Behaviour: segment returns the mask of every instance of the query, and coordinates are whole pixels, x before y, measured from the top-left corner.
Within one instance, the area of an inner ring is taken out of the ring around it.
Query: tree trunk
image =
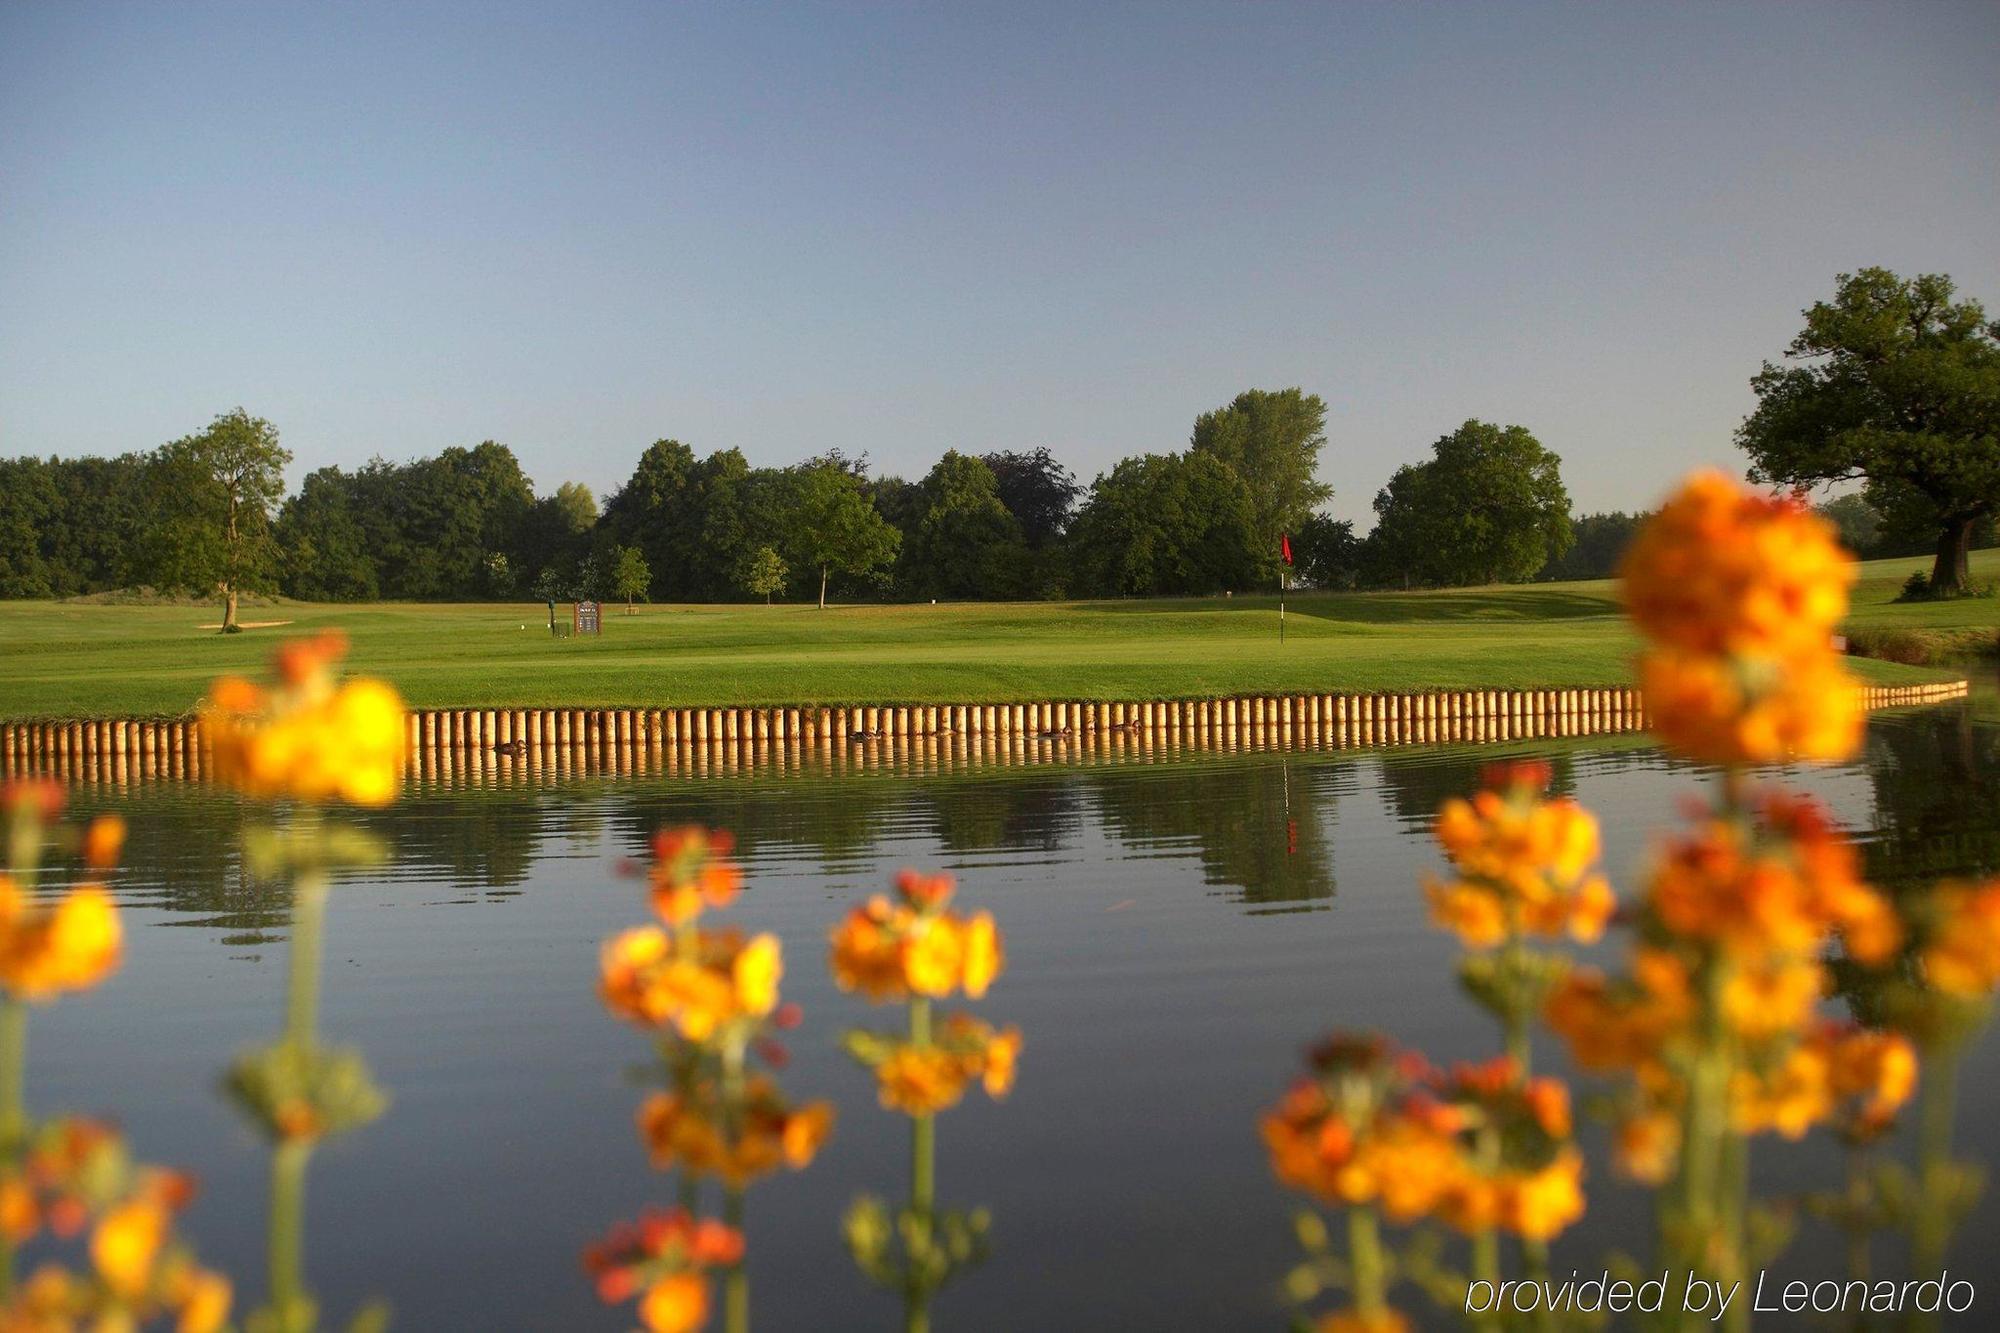
[[[819,595],[819,608],[824,611],[826,604],[826,592],[828,576],[828,567],[823,564]]]
[[[225,605],[224,618],[220,633],[232,633],[237,629],[238,611],[238,594],[235,585],[231,584],[224,587]]]
[[[1969,518],[1947,520],[1940,530],[1933,569],[1930,576],[1930,591],[1932,596],[1964,594],[1969,588],[1969,555],[1971,534],[1975,519]]]

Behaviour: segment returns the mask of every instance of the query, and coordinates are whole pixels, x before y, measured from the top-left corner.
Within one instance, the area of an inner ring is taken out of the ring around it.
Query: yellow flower
[[[843,990],[858,991],[875,1002],[898,1000],[914,995],[942,998],[962,989],[970,998],[981,998],[1005,965],[1002,938],[990,914],[982,912],[967,918],[948,908],[952,882],[945,876],[923,877],[906,871],[899,879],[900,899],[894,903],[879,894],[855,909],[830,933],[830,967],[837,985]]]
[[[983,997],[990,985],[1004,968],[1004,952],[1000,935],[993,917],[988,912],[979,912],[967,921],[963,933],[963,987],[968,997],[976,1000]]]
[[[780,945],[776,937],[767,933],[754,936],[735,957],[732,966],[736,1003],[742,1013],[761,1016],[770,1013],[776,1006],[783,969]]]
[[[647,1290],[639,1305],[639,1315],[649,1333],[690,1333],[703,1327],[707,1320],[709,1300],[707,1280],[697,1273],[686,1272],[669,1275],[652,1284]]]
[[[1018,1055],[1022,1045],[1022,1037],[1017,1029],[1009,1028],[991,1037],[982,1053],[981,1084],[989,1096],[997,1099],[1005,1096],[1013,1086]]]
[[[1535,1172],[1507,1173],[1502,1180],[1500,1219],[1506,1229],[1527,1239],[1548,1241],[1583,1216],[1586,1207],[1582,1190],[1583,1158],[1574,1148],[1563,1148],[1550,1163]]]
[[[690,1042],[704,1042],[729,1022],[764,1016],[775,1008],[782,969],[780,946],[774,935],[759,935],[746,942],[734,931],[705,932],[689,927],[680,943],[656,926],[630,928],[603,944],[600,954],[600,996],[609,1011],[646,1028],[670,1026]]]
[[[8,876],[0,872],[0,984],[23,999],[43,1000],[62,992],[90,988],[117,966],[121,958],[122,932],[115,906],[105,890],[91,885],[72,889],[51,908],[31,904],[23,890]]]
[[[109,1287],[123,1299],[131,1300],[143,1294],[151,1283],[153,1265],[167,1234],[169,1219],[164,1209],[150,1199],[141,1199],[115,1206],[99,1222],[93,1234],[90,1247],[92,1262]]]
[[[903,971],[906,984],[913,993],[936,998],[949,995],[963,975],[964,950],[956,921],[949,917],[919,919],[903,940]]]
[[[211,735],[218,778],[256,797],[285,797],[311,803],[337,800],[364,807],[389,804],[398,792],[406,738],[403,703],[385,682],[362,678],[336,684],[331,671],[345,652],[345,639],[336,634],[287,644],[276,657],[280,686],[268,691],[239,678],[223,677],[212,686],[203,708],[204,725]]]
[[[179,1298],[177,1333],[216,1333],[226,1325],[233,1298],[232,1284],[221,1274],[204,1270],[196,1270],[185,1279]]]

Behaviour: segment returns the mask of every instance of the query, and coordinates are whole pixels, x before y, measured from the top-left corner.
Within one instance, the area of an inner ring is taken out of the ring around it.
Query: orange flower
[[[734,839],[727,832],[707,830],[695,825],[656,832],[652,842],[654,860],[649,872],[653,905],[657,913],[670,926],[682,926],[694,920],[705,908],[726,908],[741,890],[743,879],[740,867],[726,858]]]
[[[1916,1050],[1910,1040],[1900,1034],[1868,1029],[1827,1028],[1820,1039],[1830,1048],[1830,1080],[1833,1094],[1853,1104],[1845,1131],[1850,1138],[1864,1141],[1879,1135],[1891,1126],[1897,1113],[1915,1092],[1919,1071]]]
[[[1468,800],[1450,799],[1442,807],[1432,830],[1459,878],[1426,884],[1433,922],[1455,932],[1468,948],[1496,947],[1511,936],[1569,934],[1581,941],[1595,940],[1615,909],[1615,898],[1604,879],[1590,870],[1599,856],[1599,831],[1594,817],[1571,799],[1541,799],[1549,776],[1545,767],[1516,765],[1488,775],[1495,785]]]
[[[1679,1149],[1680,1127],[1678,1118],[1670,1112],[1659,1109],[1648,1109],[1626,1116],[1617,1126],[1614,1145],[1614,1161],[1620,1170],[1633,1179],[1651,1185],[1661,1184],[1671,1176]]]
[[[1775,1132],[1792,1141],[1801,1138],[1813,1125],[1827,1118],[1833,1110],[1832,1065],[1830,1053],[1823,1043],[1807,1042],[1798,1044],[1773,1067],[1767,1070],[1740,1068],[1731,1076],[1731,1121],[1739,1134]]]
[[[7,875],[0,872],[0,984],[18,997],[42,1001],[64,991],[89,989],[119,964],[122,947],[122,931],[111,896],[94,885],[72,889],[51,907],[31,904],[22,889]]]
[[[1920,955],[1926,979],[1936,990],[1961,999],[1979,999],[1991,994],[2000,983],[2000,878],[1973,886],[1946,883],[1936,893],[1936,919]]]
[[[830,969],[841,990],[858,991],[874,1002],[899,1000],[915,995],[941,999],[961,989],[973,999],[981,998],[1005,965],[1003,942],[991,915],[982,911],[968,918],[948,909],[952,883],[948,876],[924,876],[906,871],[898,878],[899,900],[893,903],[879,894],[855,909],[831,932]]]
[[[226,1325],[233,1298],[232,1285],[224,1275],[206,1270],[195,1270],[187,1275],[180,1284],[175,1303],[180,1309],[175,1333],[216,1333]]]
[[[1838,545],[1833,528],[1794,499],[1775,499],[1748,491],[1717,472],[1696,473],[1640,530],[1622,563],[1623,595],[1633,622],[1653,643],[1640,662],[1642,692],[1655,729],[1670,746],[1698,760],[1724,764],[1843,759],[1858,747],[1862,712],[1855,684],[1838,664],[1829,637],[1847,609],[1847,592],[1855,577],[1853,561]]]
[[[1455,1144],[1422,1117],[1388,1112],[1356,1128],[1335,1112],[1313,1084],[1296,1090],[1261,1125],[1277,1178],[1288,1185],[1331,1201],[1349,1204],[1379,1202],[1392,1219],[1406,1222],[1434,1209],[1461,1178]]]
[[[116,865],[125,841],[127,830],[126,821],[116,813],[95,817],[86,828],[83,841],[83,860],[89,869],[101,871]]]
[[[1752,821],[1711,818],[1668,847],[1651,875],[1647,904],[1665,928],[1686,939],[1712,942],[1739,959],[1816,953],[1827,932],[1839,931],[1861,962],[1880,962],[1893,950],[1901,934],[1890,906],[1859,879],[1856,852],[1837,833],[1822,807],[1807,798],[1775,793],[1765,797]]]
[[[962,1061],[943,1048],[900,1045],[893,1049],[876,1068],[880,1101],[886,1109],[899,1110],[914,1116],[929,1115],[955,1105],[962,1097],[968,1075]]]
[[[733,1134],[727,1127],[715,1084],[709,1081],[690,1091],[659,1092],[648,1098],[636,1115],[639,1132],[654,1166],[662,1170],[677,1167],[695,1176],[716,1175],[736,1187],[785,1165],[800,1170],[809,1164],[833,1128],[833,1107],[823,1101],[792,1108],[771,1078],[753,1077],[745,1089],[739,1122]]]
[[[1711,656],[1744,655],[1781,658],[1826,648],[1830,634],[1847,611],[1847,591],[1856,578],[1853,560],[1839,545],[1835,528],[1796,499],[1755,494],[1716,470],[1697,472],[1640,529],[1621,563],[1622,590],[1628,612],[1637,627],[1652,640],[1688,653]]]
[[[684,947],[656,926],[630,928],[603,944],[600,955],[600,994],[608,1010],[643,1027],[671,1027],[689,1041],[703,1042],[728,1023],[767,1015],[775,1008],[782,969],[780,946],[774,935],[762,934],[745,941],[734,931],[704,932],[688,928]]]
[[[650,1210],[633,1223],[619,1225],[584,1254],[584,1266],[594,1279],[600,1299],[616,1304],[644,1291],[638,1314],[652,1333],[680,1333],[702,1327],[708,1310],[707,1273],[740,1263],[744,1251],[741,1232],[712,1220],[695,1221],[687,1212]]]
[[[1718,764],[1759,764],[1794,760],[1824,762],[1849,758],[1859,747],[1865,716],[1857,683],[1828,652],[1787,661],[1706,656],[1658,648],[1643,655],[1639,665],[1641,689],[1652,728],[1670,748],[1697,760]]]

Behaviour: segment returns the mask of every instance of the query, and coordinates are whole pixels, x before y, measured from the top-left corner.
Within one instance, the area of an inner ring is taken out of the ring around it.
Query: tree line
[[[919,479],[871,475],[866,460],[831,452],[784,467],[754,467],[733,447],[702,455],[674,438],[653,442],[601,509],[587,487],[570,482],[540,496],[508,447],[493,440],[410,461],[318,468],[286,497],[282,472],[291,459],[272,425],[238,408],[179,441],[114,458],[0,459],[0,598],[67,596],[141,586],[222,596],[229,624],[242,590],[337,601],[617,598],[683,601],[855,598],[895,600],[1191,595],[1276,588],[1282,576],[1318,588],[1442,586],[1610,576],[1640,514],[1572,514],[1558,458],[1522,426],[1470,420],[1433,442],[1428,458],[1401,467],[1374,499],[1375,525],[1365,537],[1322,511],[1333,490],[1319,479],[1327,407],[1319,396],[1291,388],[1247,391],[1195,420],[1184,449],[1125,458],[1085,487],[1049,449],[945,454]],[[1824,508],[1863,555],[1934,552],[1933,593],[1964,590],[1968,549],[1991,541],[2000,480],[2000,328],[1938,274],[1905,280],[1876,268],[1839,277],[1835,299],[1812,306],[1784,364],[1767,364],[1752,382],[1759,404],[1737,433],[1756,478],[1780,485],[1862,484]]]
[[[1248,391],[1196,420],[1184,450],[1126,458],[1085,487],[1049,449],[945,454],[919,479],[870,474],[866,461],[831,452],[787,467],[755,467],[733,447],[701,455],[680,440],[656,440],[601,509],[588,488],[571,482],[540,496],[510,449],[492,440],[410,461],[318,468],[284,497],[281,472],[290,459],[272,425],[237,408],[199,432],[149,452],[101,458],[0,460],[0,597],[66,596],[136,587],[221,594],[229,608],[244,589],[323,601],[635,598],[674,602],[843,596],[895,600],[1191,595],[1276,588],[1280,578],[1323,587],[1524,579],[1568,546],[1568,504],[1556,459],[1523,429],[1470,422],[1437,442],[1432,460],[1402,468],[1377,502],[1379,524],[1367,540],[1318,512],[1333,492],[1317,478],[1327,409],[1319,396],[1296,389]],[[1287,537],[1295,564],[1281,564]]]

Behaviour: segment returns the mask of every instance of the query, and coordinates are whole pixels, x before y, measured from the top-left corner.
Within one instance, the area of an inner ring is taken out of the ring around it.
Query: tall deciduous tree
[[[163,446],[158,454],[171,490],[158,497],[179,515],[170,528],[173,567],[182,583],[218,590],[224,601],[222,633],[237,631],[239,593],[274,583],[279,556],[272,532],[273,511],[283,494],[283,469],[291,460],[274,426],[240,408],[218,416],[206,430]]]
[[[870,502],[860,477],[838,459],[819,459],[794,468],[788,522],[790,539],[801,563],[819,571],[819,607],[824,610],[829,577],[833,570],[861,576],[893,561],[900,544],[900,534],[883,519]]]
[[[1234,470],[1248,486],[1252,502],[1254,542],[1261,570],[1275,578],[1280,560],[1280,534],[1296,531],[1334,492],[1317,479],[1319,455],[1325,443],[1325,404],[1320,398],[1295,387],[1278,391],[1248,390],[1238,395],[1228,406],[1201,415],[1195,422],[1190,442],[1192,452],[1211,455]]]
[[[1568,549],[1572,541],[1569,498],[1560,477],[1560,460],[1523,428],[1469,420],[1433,445],[1433,459],[1400,468],[1373,502],[1379,520],[1370,540],[1382,565],[1422,583],[1450,585],[1523,581]]]
[[[983,460],[949,450],[914,489],[911,525],[905,528],[899,563],[904,587],[918,594],[959,599],[1003,597],[1017,591],[1027,556],[1020,525],[999,497],[996,476]]]
[[[1752,382],[1759,405],[1737,430],[1737,441],[1753,458],[1752,479],[1802,487],[1852,478],[1899,484],[1920,493],[1935,510],[1936,537],[1930,585],[1934,594],[1962,593],[1968,585],[1968,555],[1976,523],[2000,509],[2000,322],[1989,322],[1979,302],[1954,300],[1955,286],[1946,275],[1929,274],[1906,280],[1879,266],[1839,276],[1833,300],[1817,302],[1804,312],[1805,326],[1785,351],[1790,364],[1766,363]]]

